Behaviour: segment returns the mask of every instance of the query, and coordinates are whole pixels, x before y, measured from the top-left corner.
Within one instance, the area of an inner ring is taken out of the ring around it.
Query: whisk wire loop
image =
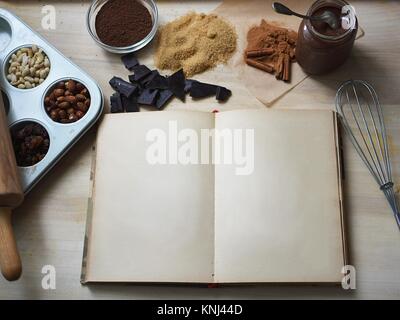
[[[372,86],[366,82],[361,80],[350,80],[343,83],[338,90],[335,100],[336,108],[344,128],[356,150],[384,194],[392,210],[399,228],[400,228],[400,217],[392,180],[392,172],[387,140],[386,131],[382,109],[376,92]]]

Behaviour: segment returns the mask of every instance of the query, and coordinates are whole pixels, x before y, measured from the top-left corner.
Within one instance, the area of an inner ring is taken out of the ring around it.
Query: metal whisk
[[[394,185],[392,181],[392,174],[387,139],[382,110],[376,93],[372,86],[366,82],[361,80],[350,80],[343,83],[338,90],[336,96],[336,108],[344,128],[350,138],[353,145],[385,195],[390,205],[397,223],[400,229],[400,216],[394,190]]]

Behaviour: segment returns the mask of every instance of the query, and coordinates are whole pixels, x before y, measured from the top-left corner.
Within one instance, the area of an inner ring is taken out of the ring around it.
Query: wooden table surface
[[[244,299],[287,298],[341,298],[358,299],[363,298],[400,299],[400,233],[382,194],[346,139],[345,144],[345,195],[351,262],[356,268],[357,274],[356,290],[345,290],[334,287],[274,286],[254,286],[211,289],[175,286],[99,285],[82,286],[79,281],[85,228],[87,199],[89,190],[90,154],[96,132],[93,128],[27,196],[23,205],[14,212],[14,223],[24,269],[22,278],[17,282],[11,284],[0,278],[0,299],[83,299],[102,298],[137,299],[240,298]],[[357,42],[349,61],[336,72],[320,77],[309,77],[275,103],[272,108],[333,108],[334,95],[339,84],[350,78],[365,79],[375,86],[384,108],[393,163],[394,181],[400,183],[400,64],[398,60],[400,56],[400,2],[390,1],[352,1],[366,35]],[[125,71],[118,58],[101,50],[94,43],[87,33],[84,20],[89,1],[25,1],[0,1],[0,6],[13,11],[98,81],[107,97],[112,92],[107,83],[112,75],[126,75]],[[192,10],[207,12],[218,6],[219,1],[186,1],[181,3],[170,1],[158,1],[162,22]],[[45,30],[41,28],[42,8],[46,4],[55,5],[57,16],[56,30]],[[41,272],[44,265],[53,265],[56,269],[56,290],[43,290],[41,284],[43,276]],[[240,96],[245,96],[243,107],[256,108],[264,107],[243,88],[238,88]],[[195,109],[208,111],[214,107],[210,102],[196,104]],[[150,48],[143,51],[140,56],[144,63],[151,63]],[[188,108],[177,102],[168,108]]]

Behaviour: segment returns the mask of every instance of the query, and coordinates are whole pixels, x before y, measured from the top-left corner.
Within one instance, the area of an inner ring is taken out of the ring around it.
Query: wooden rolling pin
[[[11,219],[12,209],[20,205],[23,200],[24,196],[20,182],[13,147],[11,141],[3,100],[0,93],[0,268],[3,275],[7,280],[12,281],[16,280],[20,277],[22,270],[21,262],[16,243],[12,227]]]

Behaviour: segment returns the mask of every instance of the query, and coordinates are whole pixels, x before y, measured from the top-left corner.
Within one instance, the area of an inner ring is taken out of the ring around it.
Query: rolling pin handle
[[[6,208],[2,207],[4,208],[0,208],[0,266],[1,272],[5,278],[9,281],[14,281],[19,279],[21,275],[22,271],[22,267],[20,257],[18,251],[17,246],[14,235],[11,222],[11,208]]]

